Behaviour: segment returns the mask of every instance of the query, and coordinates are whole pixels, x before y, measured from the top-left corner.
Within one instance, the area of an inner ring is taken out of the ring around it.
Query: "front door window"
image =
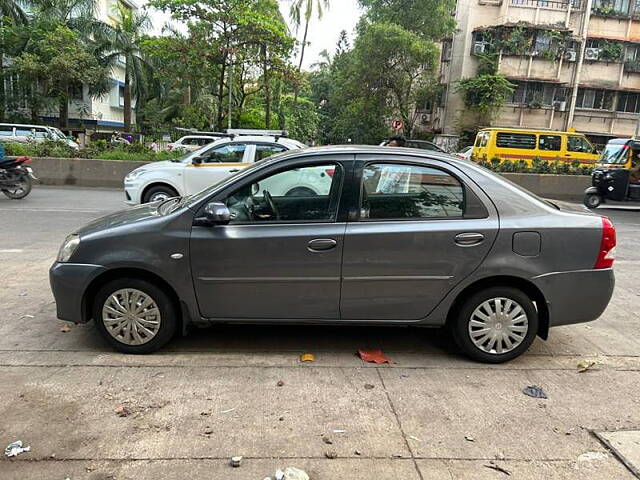
[[[342,181],[342,167],[336,164],[325,164],[288,169],[269,176],[242,188],[230,195],[226,200],[226,204],[231,212],[231,224],[238,224],[270,222],[333,222],[336,218],[340,188]]]

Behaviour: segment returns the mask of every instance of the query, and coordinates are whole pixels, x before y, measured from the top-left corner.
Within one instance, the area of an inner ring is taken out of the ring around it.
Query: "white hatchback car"
[[[209,144],[176,160],[150,163],[136,169],[129,173],[124,180],[126,203],[133,205],[157,201],[173,197],[194,194],[216,183],[230,175],[262,159],[285,151],[306,148],[301,142],[276,135],[252,135],[234,134]],[[305,190],[299,185],[296,189],[282,193],[292,195],[314,195],[320,193],[310,190]]]

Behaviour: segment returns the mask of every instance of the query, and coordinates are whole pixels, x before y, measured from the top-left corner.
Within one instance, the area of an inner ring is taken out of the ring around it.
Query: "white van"
[[[65,143],[70,147],[77,150],[79,149],[79,145],[65,136],[61,130],[55,127],[39,125],[21,124],[0,123],[0,141],[10,141],[24,143],[31,141],[43,141],[47,139]]]

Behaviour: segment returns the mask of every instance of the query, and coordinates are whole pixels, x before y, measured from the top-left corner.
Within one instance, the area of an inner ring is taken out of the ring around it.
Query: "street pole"
[[[228,129],[232,129],[232,118],[231,120],[232,112],[232,99],[233,77],[233,60],[231,55],[230,57],[231,61],[229,71],[229,82],[228,80],[229,86],[228,111]]]

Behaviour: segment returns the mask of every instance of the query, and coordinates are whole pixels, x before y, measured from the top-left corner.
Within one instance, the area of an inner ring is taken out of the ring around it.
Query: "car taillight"
[[[612,268],[615,258],[616,236],[616,231],[613,224],[609,218],[602,216],[602,223],[603,225],[601,243],[594,269],[599,269]]]
[[[326,169],[325,172],[329,177],[333,177],[333,176],[335,172],[335,168],[329,168],[331,169]]]

